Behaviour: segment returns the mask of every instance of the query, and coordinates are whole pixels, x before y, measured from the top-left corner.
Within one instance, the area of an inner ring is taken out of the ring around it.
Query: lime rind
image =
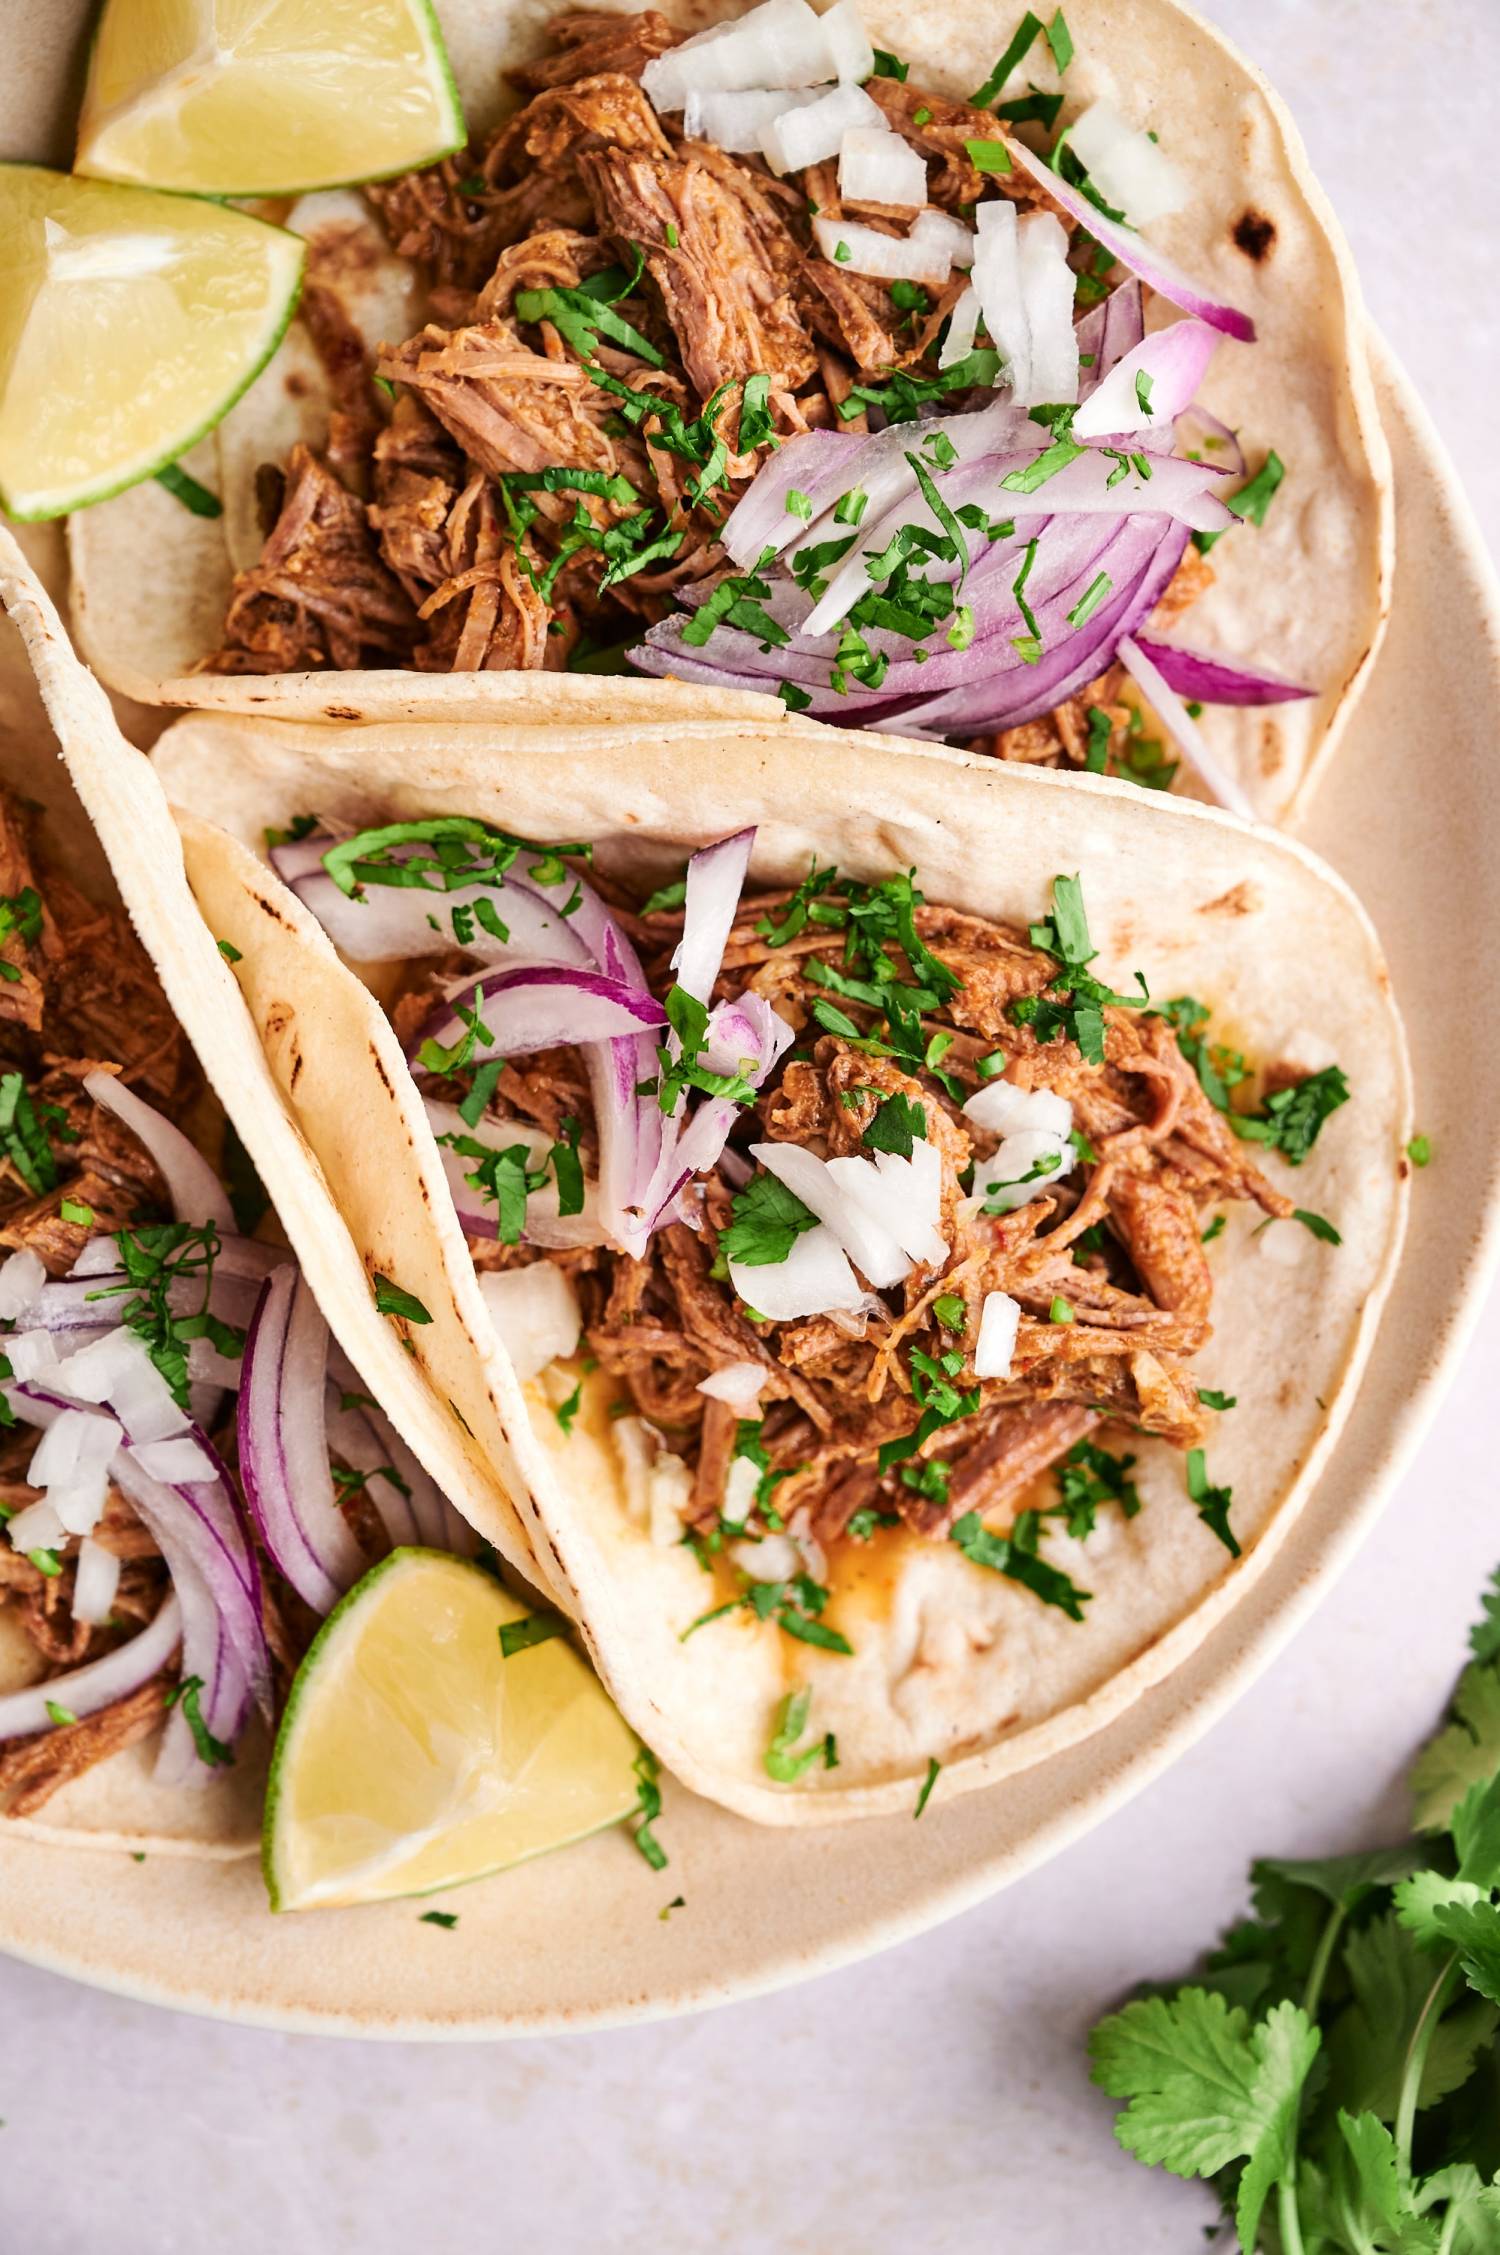
[[[303,196],[337,188],[376,184],[434,165],[466,148],[469,135],[462,99],[432,0],[410,0],[414,24],[423,38],[432,87],[440,109],[442,130],[448,135],[430,149],[379,169],[299,181],[260,182],[252,186],[161,184],[101,168],[87,161],[80,146],[75,152],[75,174],[121,185],[152,186],[156,191],[224,200]],[[92,31],[89,49],[89,79],[103,10]]]
[[[133,465],[121,474],[109,473],[104,481],[69,490],[62,498],[50,497],[41,506],[28,506],[0,481],[0,507],[14,521],[23,523],[48,521],[112,498],[156,476],[159,471],[184,456],[214,429],[266,367],[280,345],[300,300],[307,248],[301,238],[251,214],[241,213],[238,218],[286,244],[285,293],[279,302],[268,297],[268,326],[249,356],[243,370],[216,406],[180,436],[175,436],[149,460]],[[0,160],[0,169],[43,169],[11,160]],[[209,203],[216,199],[181,192],[183,202]],[[128,184],[112,183],[126,193]],[[143,190],[151,195],[172,191]]]
[[[351,1615],[365,1605],[374,1590],[392,1575],[426,1562],[480,1575],[486,1570],[447,1553],[420,1546],[402,1546],[389,1553],[340,1599],[318,1630],[298,1668],[277,1731],[272,1753],[264,1804],[261,1867],[272,1913],[321,1906],[314,1895],[289,1903],[277,1869],[277,1848],[283,1787],[309,1685],[314,1680],[319,1660],[340,1637]],[[469,1873],[465,1877],[367,1899],[393,1901],[417,1900],[455,1890],[579,1842],[618,1825],[630,1815],[635,1799],[633,1787],[618,1812]]]

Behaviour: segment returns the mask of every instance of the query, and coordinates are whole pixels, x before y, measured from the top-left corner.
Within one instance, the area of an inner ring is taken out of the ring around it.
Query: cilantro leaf
[[[733,1221],[721,1237],[720,1246],[726,1259],[746,1267],[774,1266],[787,1258],[797,1237],[817,1225],[817,1216],[791,1190],[767,1172],[757,1176],[732,1198]]]
[[[883,1100],[860,1137],[863,1147],[911,1159],[914,1140],[927,1140],[927,1118],[924,1106],[919,1100],[908,1098],[898,1091]]]
[[[1453,1720],[1428,1743],[1412,1768],[1411,1783],[1416,1802],[1415,1821],[1420,1831],[1446,1830],[1458,1804],[1474,1784],[1489,1781],[1500,1769],[1500,1670],[1476,1661],[1463,1671],[1453,1702]]]
[[[796,1743],[806,1728],[812,1697],[811,1687],[804,1685],[789,1691],[778,1705],[772,1735],[763,1758],[765,1770],[778,1783],[794,1783],[819,1761],[829,1768],[835,1766],[832,1736],[827,1735],[800,1752],[795,1752]]]
[[[402,1318],[410,1322],[424,1325],[432,1321],[432,1316],[420,1299],[395,1284],[387,1277],[377,1272],[372,1279],[376,1311],[384,1315]]]
[[[1299,2007],[1285,2000],[1253,2026],[1245,2011],[1200,1988],[1186,1988],[1171,1998],[1141,1999],[1101,2022],[1090,2038],[1093,2080],[1112,2096],[1130,2101],[1116,2121],[1116,2136],[1125,2149],[1180,2176],[1211,2176],[1238,2160],[1245,2160],[1236,2213],[1242,2247],[1253,2251],[1266,2196],[1289,2165],[1297,2110],[1304,2084],[1319,2048],[1319,2032]]]

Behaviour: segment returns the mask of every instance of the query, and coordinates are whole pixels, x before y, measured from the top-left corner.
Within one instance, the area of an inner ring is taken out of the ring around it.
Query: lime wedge
[[[75,161],[78,173],[123,182],[225,195],[272,195],[386,176],[428,163],[464,145],[467,128],[430,0],[107,0],[92,49]]]
[[[526,1617],[527,1609],[478,1566],[434,1551],[402,1548],[375,1567],[330,1614],[302,1663],[277,1737],[266,1801],[262,1860],[274,1910],[362,1903],[429,1892],[473,1880],[621,1821],[638,1805],[637,1742],[570,1641],[559,1635],[504,1656],[499,1629]]]
[[[297,300],[304,249],[299,237],[209,201],[85,181],[30,165],[0,163],[0,242],[5,243],[5,287],[0,290],[0,503],[17,519],[46,518],[97,501],[152,474],[184,452],[226,412],[275,350]]]

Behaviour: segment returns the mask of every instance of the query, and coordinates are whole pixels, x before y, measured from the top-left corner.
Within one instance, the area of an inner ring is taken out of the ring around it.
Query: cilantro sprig
[[[1494,2102],[1500,2067],[1500,1571],[1487,1592],[1448,1724],[1419,1756],[1412,1775],[1420,1837],[1369,1851],[1305,1860],[1262,1858],[1251,1867],[1255,1914],[1232,1927],[1193,1976],[1148,1992],[1098,2023],[1090,2039],[1094,2081],[1122,2104],[1115,2135],[1144,2164],[1211,2180],[1245,2255],[1267,2244],[1290,2255],[1473,2255],[1500,2246],[1500,2149]]]

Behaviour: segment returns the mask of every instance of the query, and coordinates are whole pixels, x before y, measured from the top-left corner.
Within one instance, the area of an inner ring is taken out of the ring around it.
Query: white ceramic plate
[[[1397,369],[1379,356],[1380,397],[1397,464],[1398,562],[1393,623],[1373,680],[1303,833],[1356,884],[1379,925],[1411,1037],[1420,1127],[1434,1144],[1434,1164],[1418,1177],[1406,1251],[1361,1394],[1322,1481],[1264,1577],[1184,1667],[1106,1730],[1055,1762],[925,1815],[820,1832],[760,1830],[668,1785],[660,1831],[672,1862],[653,1874],[618,1832],[455,1896],[466,1947],[433,1951],[411,1905],[273,1920],[253,1861],[221,1866],[0,1841],[0,1947],[36,1964],[149,2001],[282,2028],[364,2036],[494,2038],[690,2011],[811,1976],[910,1936],[1007,1885],[1102,1819],[1194,1742],[1277,1655],[1366,1534],[1439,1400],[1500,1243],[1500,1053],[1487,1031],[1500,1021],[1500,775],[1490,735],[1500,700],[1500,593],[1439,442]],[[680,1894],[687,1910],[658,1915]]]

